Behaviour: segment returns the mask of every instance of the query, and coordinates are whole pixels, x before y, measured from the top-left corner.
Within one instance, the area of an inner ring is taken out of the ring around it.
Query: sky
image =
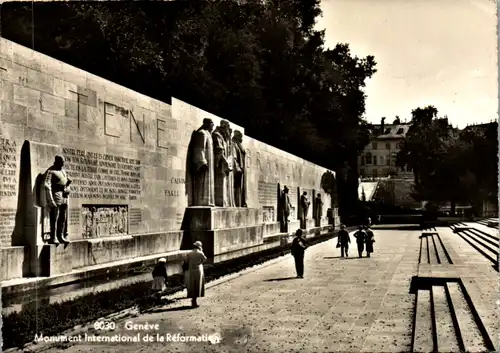
[[[438,109],[438,116],[447,115],[451,125],[462,128],[473,123],[487,122],[498,119],[498,69],[496,1],[492,0],[321,0],[323,15],[317,22],[316,29],[326,29],[325,38],[326,48],[332,48],[338,43],[348,43],[353,54],[360,57],[371,55],[375,57],[377,72],[367,82],[366,120],[373,123],[380,123],[381,117],[387,117],[386,122],[391,123],[396,115],[409,122],[412,109],[433,105]]]

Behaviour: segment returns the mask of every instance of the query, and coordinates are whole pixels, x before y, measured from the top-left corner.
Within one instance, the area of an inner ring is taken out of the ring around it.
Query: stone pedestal
[[[259,209],[247,208],[232,208],[214,207],[194,206],[186,208],[182,226],[182,230],[217,230],[258,225],[262,224],[262,216]]]
[[[287,233],[290,234],[295,234],[296,231],[300,228],[301,228],[300,220],[290,220],[288,224],[288,229]]]
[[[1,262],[2,264],[0,272],[0,279],[1,281],[14,279],[18,278],[22,278],[24,274],[29,273],[29,263],[25,261],[29,258],[29,248],[25,246],[13,246],[9,247],[2,247],[0,250]]]
[[[203,248],[207,257],[212,258],[214,262],[219,262],[240,256],[249,252],[252,247],[257,247],[263,244],[263,238],[265,225],[263,224],[260,209],[244,208],[196,207],[187,207],[185,213],[182,228],[185,232],[186,237],[182,245],[183,249],[191,249],[193,242],[200,240],[203,244]]]
[[[66,258],[71,259],[71,252],[64,250],[64,245],[52,246],[47,245],[44,240],[45,233],[50,233],[49,216],[47,210],[41,206],[40,193],[44,191],[43,186],[43,175],[47,169],[53,164],[55,155],[62,153],[60,146],[41,143],[30,141],[25,141],[21,151],[21,175],[20,182],[23,193],[22,213],[24,214],[24,222],[23,227],[26,244],[29,248],[30,260],[29,258],[30,269],[29,274],[36,276],[49,276],[56,273],[63,273],[56,269],[50,269],[55,258],[62,256],[60,252],[67,251]],[[61,266],[61,270],[64,269],[64,262]],[[55,260],[57,264],[61,260]]]
[[[71,244],[56,244],[58,245],[50,244],[46,244],[41,246],[37,246],[33,249],[37,252],[31,256],[32,261],[31,266],[31,270],[35,276],[47,277],[71,272],[72,268],[72,257]]]

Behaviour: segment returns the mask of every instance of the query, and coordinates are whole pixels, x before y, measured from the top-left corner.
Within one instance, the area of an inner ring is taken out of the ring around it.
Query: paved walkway
[[[196,309],[188,309],[189,299],[180,300],[155,312],[116,322],[117,328],[111,332],[101,331],[101,336],[112,336],[118,334],[131,337],[139,333],[143,339],[149,332],[156,338],[156,333],[189,336],[217,334],[222,338],[220,343],[201,342],[99,343],[76,343],[64,350],[69,353],[78,352],[306,352],[373,352],[406,351],[410,350],[414,295],[409,294],[410,278],[417,273],[420,242],[420,231],[403,231],[377,230],[376,235],[375,252],[372,258],[358,258],[355,246],[351,246],[349,259],[339,257],[339,249],[335,248],[335,239],[307,249],[305,261],[305,279],[296,279],[293,260],[290,254],[283,260],[207,290],[206,297],[199,300],[201,306]],[[159,324],[159,331],[128,331],[124,327],[126,321],[131,321],[135,324]],[[48,352],[59,352],[63,346],[51,348]],[[91,328],[87,334],[96,334]]]

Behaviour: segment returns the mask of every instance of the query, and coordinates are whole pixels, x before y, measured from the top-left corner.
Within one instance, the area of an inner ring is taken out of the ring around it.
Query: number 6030
[[[96,321],[94,324],[94,329],[97,330],[113,330],[116,328],[116,324],[113,322],[100,321]]]

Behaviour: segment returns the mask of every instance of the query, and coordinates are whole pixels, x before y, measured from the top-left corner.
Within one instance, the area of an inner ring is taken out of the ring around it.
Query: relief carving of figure
[[[307,222],[307,218],[310,205],[311,202],[308,200],[307,193],[305,190],[301,196],[300,202],[301,208],[300,219],[302,224],[301,229],[306,229]]]
[[[289,194],[289,190],[287,186],[284,186],[284,190],[281,192],[279,203],[280,201],[280,211],[279,218],[281,226],[281,232],[288,232],[288,228],[289,218],[292,208],[292,203],[291,205]]]
[[[83,238],[87,238],[91,237],[92,223],[92,214],[89,208],[83,208],[82,212],[83,218],[83,227],[82,234]]]
[[[239,131],[237,129],[234,133],[233,142],[234,166],[234,181],[235,207],[247,207],[246,200],[246,175],[245,171],[246,167],[246,152],[242,145],[243,134]]]
[[[118,207],[114,207],[112,213],[112,234],[120,233],[119,232],[119,212],[119,208]]]
[[[188,206],[207,206],[211,207],[215,206],[214,180],[214,147],[212,137],[212,132],[214,125],[211,119],[207,118],[203,120],[203,124],[198,130],[193,132],[188,149],[188,153],[186,163],[186,186],[188,197]]]
[[[226,120],[221,120],[219,128],[218,126],[212,134],[214,149],[214,164],[215,186],[215,205],[221,207],[235,207],[234,200],[234,191],[233,160],[231,138],[231,130],[229,124]]]
[[[50,243],[56,243],[56,237],[59,243],[70,243],[67,239],[68,233],[68,199],[70,192],[70,185],[72,181],[68,176],[64,168],[65,161],[63,156],[57,155],[55,158],[54,164],[46,171],[43,184],[44,188],[44,205],[49,208],[50,228]]]
[[[92,215],[91,234],[92,237],[97,237],[98,229],[98,224],[97,226],[98,221],[97,216],[98,218],[97,209],[94,207],[92,207],[91,210]]]
[[[128,211],[126,207],[123,207],[122,209],[122,213],[121,213],[123,229],[122,232],[128,234]]]

